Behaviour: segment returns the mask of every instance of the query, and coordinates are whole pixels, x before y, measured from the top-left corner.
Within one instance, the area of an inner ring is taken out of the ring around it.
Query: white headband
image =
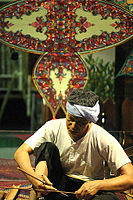
[[[66,107],[69,114],[73,115],[74,116],[80,117],[84,117],[90,121],[96,123],[98,119],[98,114],[99,116],[100,110],[99,102],[98,100],[94,107],[90,107],[84,106],[73,104],[73,105],[71,104],[67,101]]]

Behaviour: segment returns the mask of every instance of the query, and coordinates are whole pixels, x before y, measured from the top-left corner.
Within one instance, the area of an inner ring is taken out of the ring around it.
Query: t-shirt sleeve
[[[100,137],[100,144],[99,142],[100,150],[100,151],[103,157],[107,162],[110,169],[112,173],[114,173],[121,167],[130,162],[132,161],[128,158],[128,157],[124,150],[120,144],[112,135],[105,131],[101,133],[99,139]]]
[[[51,127],[51,121],[46,122],[39,130],[38,130],[30,137],[24,142],[29,145],[32,149],[33,150],[34,150],[39,147],[42,143],[47,141],[48,142],[52,142],[54,141],[54,137]]]

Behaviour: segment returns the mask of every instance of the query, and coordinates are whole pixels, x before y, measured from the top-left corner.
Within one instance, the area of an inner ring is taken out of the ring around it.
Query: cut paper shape
[[[76,52],[81,53],[92,53],[101,50],[116,46],[132,38],[133,34],[133,26],[132,21],[133,17],[133,13],[124,8],[110,2],[94,0],[65,0],[53,0],[55,1],[47,0],[26,0],[22,0],[13,2],[5,6],[0,9],[0,41],[8,45],[27,51],[38,54],[55,52],[56,53],[60,52],[65,53],[72,53]]]
[[[112,2],[116,3],[125,8],[128,9],[128,10],[133,12],[133,0],[112,0]]]
[[[82,58],[82,54],[92,53],[114,47],[125,42],[133,37],[133,25],[132,21],[133,17],[133,13],[122,7],[116,4],[102,0],[37,0],[18,0],[4,6],[0,10],[0,42],[10,46],[10,47],[15,48],[32,53],[39,54],[41,55],[37,63],[34,68],[33,75],[33,80],[39,92],[46,101],[51,110],[54,118],[60,106],[65,111],[65,105],[68,93],[74,88],[84,87],[89,79],[87,69]]]
[[[132,50],[128,57],[126,59],[124,63],[124,64],[121,69],[118,73],[116,77],[123,76],[124,75],[128,75],[133,77],[133,50]]]
[[[33,80],[37,88],[41,95],[49,106],[54,118],[60,107],[62,108],[65,113],[66,111],[66,107],[65,109],[66,104],[67,96],[74,88],[81,88],[85,87],[88,81],[89,76],[88,73],[88,69],[83,60],[80,59],[78,55],[66,54],[61,55],[55,54],[48,54],[46,55],[41,57],[35,66],[34,70],[33,71]]]

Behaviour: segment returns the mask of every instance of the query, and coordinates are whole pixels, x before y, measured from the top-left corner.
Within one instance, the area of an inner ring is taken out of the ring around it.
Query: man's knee
[[[50,142],[45,142],[41,144],[36,153],[36,157],[35,164],[36,166],[38,162],[43,161],[47,161],[47,162],[54,157],[59,157],[59,151],[55,144],[54,144]]]
[[[49,180],[53,183],[53,185],[57,187],[59,186],[61,181],[62,181],[64,175],[64,171],[61,164],[59,151],[55,144],[48,142],[44,142],[46,143],[41,144],[39,148],[38,149],[36,156],[35,165],[36,166],[42,161],[46,161],[47,165],[48,172],[48,176]]]
[[[119,199],[116,195],[115,193],[111,192],[104,192],[101,194],[96,195],[93,199],[92,197],[92,200],[119,200]]]

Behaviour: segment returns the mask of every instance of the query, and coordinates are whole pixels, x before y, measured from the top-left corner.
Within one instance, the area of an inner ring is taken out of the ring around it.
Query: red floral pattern
[[[21,49],[27,50],[31,52],[35,52],[39,53],[46,52],[57,52],[55,53],[62,52],[66,53],[73,52],[89,52],[116,45],[131,37],[133,33],[132,14],[124,9],[112,4],[103,1],[89,0],[76,0],[78,1],[70,0],[62,1],[54,0],[55,1],[37,0],[39,1],[31,0],[23,1],[25,0],[12,3],[5,7],[0,9],[0,40],[13,46],[16,46]],[[75,32],[76,27],[80,27],[80,32],[85,32],[87,27],[93,26],[94,24],[90,22],[87,22],[85,17],[81,17],[79,22],[75,21],[76,17],[75,10],[82,7],[85,12],[91,12],[93,16],[101,15],[101,20],[109,18],[115,19],[119,19],[120,23],[116,22],[111,25],[117,30],[119,27],[121,31],[108,33],[104,31],[98,36],[92,33],[92,36],[81,41],[77,41],[75,38],[76,30]],[[42,33],[45,26],[47,29],[46,33],[47,39],[42,41],[27,34],[25,35],[19,30],[14,33],[10,31],[8,33],[8,29],[11,25],[7,19],[8,18],[16,17],[16,19],[20,19],[24,15],[30,16],[34,11],[38,15],[38,11],[42,8],[47,10],[46,21],[43,21],[43,16],[37,16],[35,21],[28,25],[35,27],[36,31]]]
[[[50,108],[54,117],[57,113],[59,108],[60,108],[61,106],[65,113],[66,110],[65,105],[66,107],[67,94],[71,92],[73,88],[82,88],[87,84],[88,78],[88,74],[87,67],[83,65],[83,63],[79,58],[78,56],[70,54],[65,54],[61,55],[55,54],[49,54],[40,59],[40,60],[35,67],[34,71],[33,72],[33,79],[36,86],[40,93],[46,101]],[[69,76],[65,84],[63,82],[68,74],[69,72]],[[58,82],[56,87],[54,88],[55,81]],[[51,76],[51,72],[53,72],[54,76]],[[55,79],[57,78],[58,80]]]

